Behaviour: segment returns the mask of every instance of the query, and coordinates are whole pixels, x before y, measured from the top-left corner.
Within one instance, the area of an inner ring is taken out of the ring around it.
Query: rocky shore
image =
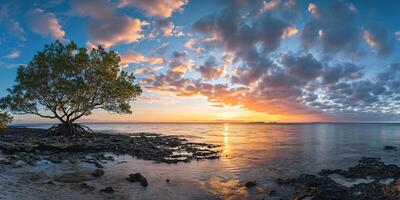
[[[125,179],[116,180],[112,184],[115,171],[112,166],[128,164],[126,166],[133,165],[125,159],[120,159],[124,157],[132,157],[137,159],[169,164],[186,163],[194,160],[217,159],[221,156],[216,145],[190,142],[183,138],[150,133],[138,133],[126,135],[97,133],[91,138],[82,138],[59,136],[47,136],[44,129],[12,128],[7,129],[0,129],[0,192],[0,199],[20,199],[30,195],[31,199],[79,199],[130,199],[129,195],[120,189],[130,185],[146,188],[150,183],[144,175],[137,171],[125,174]]]
[[[153,191],[157,188],[168,189],[178,183],[177,175],[161,174],[143,168],[143,162],[138,168],[138,159],[159,163],[168,166],[172,164],[185,163],[195,160],[217,159],[221,156],[217,145],[203,143],[194,143],[179,137],[148,133],[138,133],[126,135],[97,133],[93,138],[74,138],[59,136],[47,137],[43,129],[10,128],[9,129],[0,129],[0,192],[0,199],[22,199],[29,195],[31,199],[132,199],[132,195],[143,193],[149,189]],[[317,174],[305,174],[292,178],[276,180],[274,186],[267,186],[257,180],[244,180],[237,183],[239,188],[243,191],[259,191],[264,199],[322,200],[345,200],[356,199],[360,200],[381,199],[389,200],[400,199],[400,166],[384,163],[380,158],[370,157],[362,157],[357,164],[347,169],[323,169]],[[398,147],[390,146],[384,146],[382,150],[394,153]],[[122,173],[117,171],[126,168]]]
[[[102,156],[102,153],[112,153],[118,155],[129,155],[139,159],[150,160],[157,162],[169,163],[188,162],[193,160],[210,159],[219,159],[219,151],[215,150],[216,145],[201,143],[194,143],[178,137],[161,135],[152,133],[138,133],[126,135],[96,133],[94,137],[86,138],[76,137],[54,136],[48,137],[43,129],[11,128],[7,129],[0,129],[0,152],[5,155],[7,161],[0,160],[3,165],[9,162],[14,162],[21,160],[31,165],[35,165],[39,160],[46,160],[57,163],[67,160],[74,162],[81,161],[92,162],[97,165],[99,160],[112,160],[112,158]],[[89,153],[96,154],[95,158],[87,160],[81,157]]]
[[[318,175],[304,174],[298,177],[289,179],[278,179],[276,184],[293,186],[295,188],[295,192],[291,199],[294,200],[303,200],[307,199],[320,200],[352,200],[356,199],[361,200],[378,200],[382,199],[387,200],[391,200],[400,199],[400,167],[393,164],[386,164],[380,160],[380,158],[363,157],[359,161],[357,165],[346,170],[338,169],[333,170],[325,169],[320,171]]]

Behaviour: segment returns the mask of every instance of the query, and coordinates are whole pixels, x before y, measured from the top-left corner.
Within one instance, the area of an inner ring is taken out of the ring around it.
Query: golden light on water
[[[223,150],[225,155],[227,155],[229,151],[229,126],[228,124],[224,124],[224,150]]]

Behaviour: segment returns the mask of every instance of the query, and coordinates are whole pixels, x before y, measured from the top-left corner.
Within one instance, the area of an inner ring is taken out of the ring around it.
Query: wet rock
[[[360,200],[383,199],[400,199],[400,182],[398,182],[400,175],[400,169],[398,166],[391,164],[387,165],[378,158],[369,158],[365,157],[360,159],[357,165],[346,170],[339,169],[331,170],[324,169],[317,175],[311,175],[305,174],[296,178],[288,179],[277,179],[275,183],[289,185],[295,187],[295,192],[291,199],[298,199],[298,200],[307,198],[312,199],[330,199],[345,200],[356,199]],[[355,184],[348,185],[346,184],[341,184],[335,179],[331,179],[332,175],[336,174],[343,176],[346,180],[344,181],[354,180]],[[366,178],[371,181],[355,181]]]
[[[100,168],[104,168],[103,165],[99,164],[101,163],[95,162],[94,165],[95,163],[95,167]]]
[[[62,183],[80,183],[80,182],[92,180],[93,179],[87,176],[83,173],[78,172],[74,172],[72,173],[67,173],[62,175],[55,178],[55,181]]]
[[[268,194],[268,195],[273,196],[277,194],[278,193],[274,190],[270,190]]]
[[[397,166],[392,164],[386,165],[382,162],[380,158],[366,157],[364,157],[359,160],[359,162],[356,166],[352,167],[351,167],[347,170],[335,169],[337,170],[328,170],[326,169],[321,171],[319,174],[324,176],[334,174],[339,174],[347,178],[365,178],[370,177],[379,179],[394,178],[400,178],[400,167]]]
[[[167,163],[190,162],[191,160],[214,159],[218,159],[220,151],[212,150],[219,146],[203,143],[191,143],[184,139],[173,136],[164,136],[159,134],[141,133],[126,135],[115,135],[96,133],[92,138],[79,138],[59,136],[49,136],[45,134],[45,130],[41,129],[11,128],[6,131],[0,129],[0,149],[4,154],[13,155],[19,154],[19,159],[29,164],[34,165],[36,161],[45,158],[49,160],[53,163],[61,163],[63,159],[68,160],[72,163],[76,163],[77,159],[70,159],[70,155],[83,154],[87,154],[95,152],[92,162],[97,168],[103,168],[102,163],[115,160],[113,156],[106,156],[103,152],[112,153],[118,155],[122,155],[127,154],[140,159],[150,160]],[[178,149],[184,153],[182,157],[174,158],[174,152]]]
[[[31,176],[30,175],[29,180],[35,182],[39,180],[40,180],[41,176],[39,174],[35,174]]]
[[[88,183],[83,182],[83,183],[78,184],[78,189],[81,190],[93,191],[96,189],[94,187],[87,184]]]
[[[136,173],[134,174],[129,174],[129,175],[126,179],[127,181],[132,182],[140,182],[141,185],[145,187],[149,186],[148,185],[147,179],[140,173]]]
[[[51,185],[55,185],[56,184],[52,181],[48,181],[47,184]]]
[[[100,176],[104,175],[104,171],[101,169],[96,169],[93,173],[92,171],[92,176],[96,177],[100,177]]]
[[[253,187],[257,185],[256,181],[247,181],[245,184],[246,187],[249,188]]]
[[[55,164],[62,163],[62,157],[60,155],[56,154],[49,156],[47,159],[53,163]]]
[[[102,192],[109,193],[114,193],[114,191],[113,187],[107,187],[99,190]]]
[[[386,150],[393,150],[397,151],[397,147],[388,145],[385,145],[384,148]]]

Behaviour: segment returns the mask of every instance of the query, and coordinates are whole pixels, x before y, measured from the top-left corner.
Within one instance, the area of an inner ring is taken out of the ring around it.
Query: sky
[[[81,120],[85,122],[296,122],[400,122],[400,11],[400,2],[395,0],[381,1],[364,0],[354,1],[337,0],[325,1],[265,0],[56,0],[10,1],[0,0],[0,97],[7,95],[7,89],[14,85],[17,67],[29,62],[43,46],[57,40],[66,43],[73,41],[81,47],[92,48],[100,45],[121,55],[121,70],[134,73],[144,92],[132,105],[133,113],[129,115],[119,115],[99,110]],[[45,123],[49,121],[33,116],[15,116],[15,123]]]

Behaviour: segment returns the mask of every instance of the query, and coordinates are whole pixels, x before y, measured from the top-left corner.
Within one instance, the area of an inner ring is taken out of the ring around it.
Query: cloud
[[[167,50],[169,47],[169,43],[166,42],[166,43],[161,44],[160,46],[153,50],[152,49],[152,53],[160,55],[164,55]]]
[[[160,29],[160,32],[165,36],[171,36],[173,32],[175,26],[174,25],[171,21],[163,20],[159,20],[156,22],[156,26]]]
[[[184,77],[182,76],[186,73],[185,72],[192,70],[191,69],[194,65],[194,61],[187,58],[187,54],[186,52],[182,52],[174,51],[172,57],[168,64],[169,65],[169,69],[168,71],[172,77]]]
[[[87,27],[89,36],[88,46],[91,47],[101,45],[108,48],[117,44],[124,43],[131,43],[136,42],[144,37],[142,33],[142,27],[149,25],[149,23],[138,19],[132,18],[126,15],[120,14],[116,14],[114,10],[117,7],[105,0],[85,0],[83,1],[73,1],[72,6],[75,11],[80,15],[86,16],[90,17],[87,23]]]
[[[219,64],[214,56],[210,56],[205,62],[203,65],[199,66],[196,70],[200,73],[204,80],[209,80],[216,79],[222,76],[224,72],[224,68],[220,66],[219,65]]]
[[[321,63],[314,58],[311,54],[303,54],[297,55],[291,53],[287,54],[284,54],[281,59],[281,64],[287,68],[289,73],[293,75],[293,76],[303,80],[309,81],[316,78],[317,77],[321,74],[322,70],[323,67]]]
[[[205,35],[207,43],[211,43],[215,46],[224,48],[229,53],[233,53],[236,61],[242,61],[243,65],[236,69],[231,79],[233,83],[248,85],[253,84],[260,78],[267,73],[270,68],[274,66],[273,62],[265,55],[278,49],[282,40],[297,33],[297,29],[291,24],[278,17],[274,17],[267,12],[259,15],[253,16],[253,24],[245,23],[240,10],[236,7],[229,7],[220,12],[203,17],[194,23],[192,28],[196,32]]]
[[[196,39],[194,38],[189,38],[191,39],[187,40],[188,41],[184,43],[184,47],[188,49],[197,53],[200,53],[204,51],[204,48],[200,47],[198,44]]]
[[[121,57],[121,61],[120,63],[123,68],[127,67],[131,64],[139,63],[143,63],[147,64],[154,65],[164,64],[165,61],[164,58],[160,57],[146,57],[143,55],[138,53],[128,52],[129,53],[122,54]]]
[[[383,26],[379,25],[369,25],[364,31],[364,38],[368,45],[374,49],[375,49],[378,55],[382,57],[384,57],[388,55],[392,52],[393,49],[392,42],[389,38],[389,34],[388,32]]]
[[[20,52],[16,50],[11,51],[9,54],[8,53],[5,57],[5,58],[12,59],[18,58],[20,56]]]
[[[359,53],[360,38],[362,37],[362,30],[358,22],[358,18],[357,10],[353,4],[341,1],[336,1],[331,4],[328,10],[320,10],[316,4],[309,4],[308,9],[314,18],[305,24],[301,34],[301,42],[305,48],[309,48],[315,46],[316,44],[320,44],[325,54],[335,54],[342,51],[347,53],[351,56],[357,56]]]
[[[126,6],[139,8],[140,9],[144,11],[148,16],[155,17],[166,18],[171,17],[173,13],[182,9],[184,5],[189,1],[186,0],[120,0],[119,5],[121,7],[126,7]]]
[[[397,40],[400,40],[400,31],[396,31],[398,32],[395,32],[395,36]]]
[[[363,67],[350,63],[342,63],[344,64],[334,66],[332,67],[327,67],[323,69],[322,74],[323,82],[326,84],[330,84],[338,82],[340,80],[351,80],[360,78],[364,75],[362,71]]]
[[[10,14],[10,9],[16,9],[14,8],[10,8],[10,5],[8,4],[3,4],[0,8],[0,25],[4,26],[7,31],[9,34],[10,35],[17,38],[22,41],[25,41],[26,39],[24,35],[25,35],[25,31],[24,30],[21,26],[19,22],[14,19]]]
[[[150,33],[148,36],[148,38],[154,38],[158,36],[158,35],[162,35],[165,37],[172,37],[170,36],[180,37],[185,36],[185,33],[183,33],[180,26],[175,26],[172,21],[171,21],[167,19],[160,19],[162,20],[158,20],[153,23],[154,27],[154,28]]]
[[[28,12],[28,21],[32,31],[44,37],[50,36],[54,39],[56,39],[63,40],[65,36],[65,33],[56,17],[53,13],[46,13],[44,10],[40,9],[33,9]]]
[[[316,4],[310,3],[308,5],[308,11],[315,17],[319,18],[321,15],[319,9]]]

